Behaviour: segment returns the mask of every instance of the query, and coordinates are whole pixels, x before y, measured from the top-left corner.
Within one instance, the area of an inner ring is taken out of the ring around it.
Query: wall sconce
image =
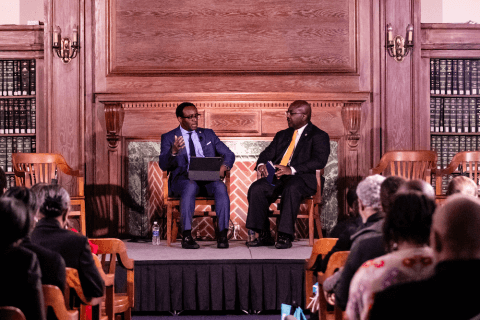
[[[53,33],[53,46],[52,46],[55,51],[57,55],[65,64],[70,62],[74,58],[77,56],[78,51],[80,47],[78,40],[78,29],[76,25],[74,25],[73,30],[73,38],[71,42],[69,38],[61,38],[61,30],[59,26],[55,26]]]
[[[409,24],[406,30],[406,41],[402,36],[396,35],[398,36],[393,37],[393,29],[390,23],[387,25],[386,40],[386,46],[389,56],[393,57],[397,62],[401,62],[408,54],[413,47],[414,43],[413,42],[413,26]]]

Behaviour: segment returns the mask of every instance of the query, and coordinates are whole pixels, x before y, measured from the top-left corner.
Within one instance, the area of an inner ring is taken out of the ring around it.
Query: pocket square
[[[211,143],[211,141],[209,141],[206,145],[212,144]]]

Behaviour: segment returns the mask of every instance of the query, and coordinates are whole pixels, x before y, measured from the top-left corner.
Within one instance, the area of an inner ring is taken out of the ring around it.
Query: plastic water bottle
[[[152,229],[152,244],[155,245],[160,245],[160,228],[157,222],[158,221],[154,221],[154,223]]]
[[[255,239],[255,231],[249,229],[248,232],[248,242],[254,241]]]

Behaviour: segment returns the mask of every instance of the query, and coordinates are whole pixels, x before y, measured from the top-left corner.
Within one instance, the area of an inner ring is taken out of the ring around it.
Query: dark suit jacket
[[[316,170],[324,168],[327,163],[330,152],[330,142],[328,134],[311,123],[308,123],[301,136],[295,149],[291,159],[290,166],[296,170],[295,174],[301,177],[309,188],[316,190]],[[294,131],[293,127],[277,132],[273,140],[259,156],[257,163],[266,163],[271,160],[273,164],[279,164],[291,141]]]
[[[480,260],[452,261],[441,261],[435,268],[435,274],[430,278],[421,281],[405,283],[389,287],[383,291],[376,293],[373,306],[370,315],[370,319],[453,319],[464,320],[473,318],[480,313],[480,293],[478,289],[480,285]]]
[[[22,240],[21,246],[26,248],[30,250],[35,253],[39,261],[42,275],[42,284],[47,284],[54,285],[58,287],[63,291],[65,287],[66,275],[66,266],[64,260],[60,254],[39,245],[33,244],[30,239],[30,237],[27,237]]]
[[[186,175],[188,170],[188,156],[185,148],[181,149],[176,157],[172,155],[171,151],[176,135],[177,137],[182,136],[182,134],[179,126],[177,128],[162,135],[161,140],[161,153],[159,157],[159,166],[164,171],[166,170],[171,173],[169,180],[169,189],[171,189],[171,185],[179,176]],[[203,152],[205,157],[209,157],[222,156],[225,164],[231,169],[235,160],[235,155],[216,135],[212,129],[197,128],[196,131],[198,135]]]
[[[35,254],[29,250],[22,247],[12,247],[0,253],[0,306],[14,306],[20,309],[24,314],[27,320],[41,320],[45,319],[43,296],[43,291],[41,281],[41,273],[39,263]]]
[[[39,245],[56,252],[60,253],[64,260],[67,267],[78,269],[79,276],[84,294],[87,298],[94,297],[99,297],[103,296],[104,288],[104,282],[97,268],[93,259],[92,254],[88,240],[85,236],[75,232],[61,228],[60,224],[56,219],[50,218],[42,218],[37,224],[31,235],[31,239],[32,243]]]

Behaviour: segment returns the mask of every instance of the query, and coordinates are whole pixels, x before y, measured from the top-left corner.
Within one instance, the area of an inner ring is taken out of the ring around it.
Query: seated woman
[[[44,200],[40,207],[40,211],[43,216],[37,223],[35,228],[31,235],[31,242],[59,253],[63,258],[67,267],[73,268],[78,270],[79,276],[84,294],[87,298],[102,297],[104,292],[104,282],[94,262],[88,241],[86,237],[80,234],[65,229],[66,222],[70,204],[70,199],[69,195],[65,189],[58,185],[49,185],[41,189],[44,191]]]
[[[0,201],[0,300],[0,306],[13,306],[20,309],[28,320],[44,320],[45,316],[40,266],[36,256],[32,251],[18,246],[22,239],[28,232],[30,225],[30,221],[26,206],[19,200],[10,198],[1,198]]]
[[[420,280],[431,276],[434,270],[433,251],[428,246],[429,234],[435,205],[434,200],[417,191],[408,191],[404,193],[399,193],[396,197],[390,211],[386,214],[383,230],[383,234],[387,249],[390,253],[365,262],[357,271],[350,285],[350,291],[346,311],[348,319],[368,319],[370,309],[373,303],[375,294],[394,284]]]

